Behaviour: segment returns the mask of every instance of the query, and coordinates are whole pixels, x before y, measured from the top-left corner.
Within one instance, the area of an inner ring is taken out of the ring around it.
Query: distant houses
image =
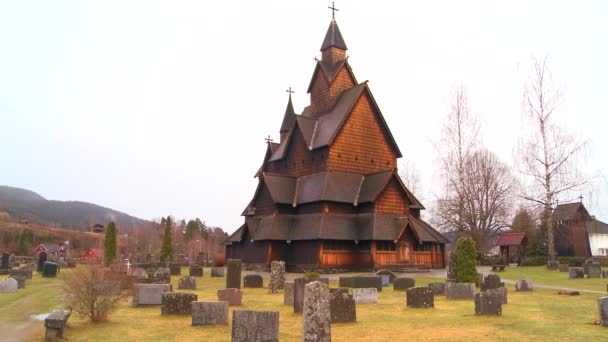
[[[98,233],[103,234],[105,231],[105,227],[101,224],[95,224],[90,227],[90,231],[93,233]]]

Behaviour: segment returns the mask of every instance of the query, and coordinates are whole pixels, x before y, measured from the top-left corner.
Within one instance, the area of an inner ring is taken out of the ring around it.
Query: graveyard
[[[383,288],[378,293],[377,304],[356,304],[356,323],[331,323],[331,338],[335,341],[348,341],[354,339],[377,341],[399,340],[405,336],[412,339],[424,341],[439,340],[462,341],[469,340],[471,336],[478,336],[489,341],[527,339],[561,341],[576,340],[598,341],[606,338],[606,329],[593,323],[598,318],[597,299],[601,295],[583,292],[578,296],[559,296],[556,290],[539,288],[543,283],[541,279],[553,279],[549,285],[562,282],[570,288],[593,291],[605,291],[605,279],[568,279],[567,273],[548,271],[543,267],[514,267],[498,273],[504,280],[508,280],[510,274],[540,275],[535,279],[533,291],[517,292],[514,285],[508,283],[508,304],[502,305],[502,316],[476,316],[473,299],[448,300],[442,295],[435,295],[434,307],[423,309],[407,308],[405,291],[394,290],[392,285]],[[126,296],[107,322],[92,323],[72,313],[63,336],[72,341],[98,340],[126,340],[133,341],[192,340],[229,341],[231,337],[231,323],[234,310],[259,310],[279,312],[279,341],[301,340],[303,315],[294,313],[293,305],[284,305],[283,290],[271,294],[268,288],[269,280],[268,273],[261,273],[264,288],[243,288],[242,306],[229,306],[228,324],[204,326],[192,326],[190,315],[161,315],[161,305],[153,305],[133,307],[129,302],[132,296]],[[58,278],[43,278],[37,273],[24,289],[12,294],[3,294],[0,298],[0,313],[3,324],[29,321],[29,315],[47,313],[59,305],[61,277],[70,273],[72,269],[64,269]],[[196,277],[197,289],[178,289],[178,276],[171,276],[171,283],[175,292],[185,292],[197,294],[198,301],[217,301],[217,290],[225,288],[226,277],[211,277],[211,268],[205,268],[203,277]],[[32,341],[42,341],[45,333],[43,322],[38,322],[33,332]],[[428,278],[423,275],[415,278],[415,285],[419,287],[446,279]],[[328,275],[330,288],[338,287],[340,278],[354,274]],[[301,275],[287,274],[287,281]],[[180,273],[189,274],[185,266]]]

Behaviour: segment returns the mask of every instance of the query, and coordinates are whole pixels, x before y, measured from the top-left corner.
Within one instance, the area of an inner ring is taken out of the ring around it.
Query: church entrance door
[[[410,263],[411,246],[410,245],[408,241],[404,240],[399,240],[397,243],[397,252],[398,262],[401,263]]]

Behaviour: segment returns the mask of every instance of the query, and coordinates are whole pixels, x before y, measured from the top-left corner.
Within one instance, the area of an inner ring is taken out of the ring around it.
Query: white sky
[[[265,149],[264,139],[269,133],[276,141],[287,99],[286,87],[293,86],[296,113],[310,103],[306,91],[331,15],[328,1],[243,1],[0,1],[0,183],[34,190],[49,199],[89,201],[147,219],[169,214],[186,218],[198,217],[231,233],[242,223],[241,212],[253,194],[257,181],[253,176],[260,165]],[[608,62],[608,2],[602,1],[423,1],[339,1],[336,18],[349,49],[350,62],[359,81],[369,80],[373,93],[406,159],[413,160],[423,175],[423,196],[429,209],[433,192],[434,154],[433,141],[438,140],[441,122],[448,110],[453,87],[462,83],[467,89],[470,109],[483,123],[484,144],[511,165],[521,125],[523,85],[531,66],[531,56],[549,56],[549,68],[564,97],[557,117],[562,125],[593,144],[587,172],[603,171],[608,163],[606,135]],[[591,210],[604,220],[608,219],[605,201]]]

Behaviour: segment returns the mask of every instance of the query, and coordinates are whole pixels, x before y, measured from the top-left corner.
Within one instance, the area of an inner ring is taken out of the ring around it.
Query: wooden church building
[[[367,83],[358,83],[346,57],[347,47],[336,22],[333,18],[321,46],[322,59],[317,60],[307,91],[310,95],[310,105],[300,114],[295,114],[290,95],[280,130],[280,143],[267,141],[267,148],[262,165],[257,173],[258,185],[252,199],[243,212],[244,224],[229,237],[226,247],[226,258],[240,258],[245,265],[266,266],[275,260],[285,260],[288,268],[294,270],[331,268],[340,269],[366,269],[390,267],[444,267],[446,238],[421,219],[422,204],[406,187],[397,173],[397,161],[402,155]]]

